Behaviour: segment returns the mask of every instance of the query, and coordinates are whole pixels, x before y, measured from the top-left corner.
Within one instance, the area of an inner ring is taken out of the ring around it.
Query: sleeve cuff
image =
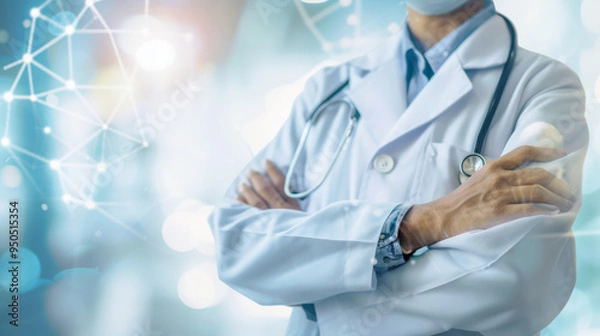
[[[408,260],[408,256],[404,255],[398,239],[398,228],[404,216],[412,206],[398,205],[390,214],[387,218],[383,226],[379,240],[375,258],[375,262],[374,269],[378,276],[387,271],[403,265]]]

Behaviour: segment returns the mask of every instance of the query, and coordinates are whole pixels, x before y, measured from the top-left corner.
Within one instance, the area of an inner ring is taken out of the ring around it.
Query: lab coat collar
[[[504,20],[498,15],[487,21],[465,40],[449,58],[407,109],[406,86],[403,56],[399,54],[401,40],[399,35],[380,48],[350,63],[351,81],[351,88],[348,95],[359,111],[369,133],[380,147],[387,144],[435,119],[472,90],[473,86],[465,70],[485,69],[505,64],[510,46],[510,36]]]

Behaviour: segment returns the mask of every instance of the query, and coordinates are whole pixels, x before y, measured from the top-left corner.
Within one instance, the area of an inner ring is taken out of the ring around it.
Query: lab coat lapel
[[[451,108],[453,104],[470,92],[473,88],[471,81],[464,71],[462,66],[457,57],[453,54],[446,62],[406,110],[387,135],[382,145],[384,145],[412,131],[433,120]]]
[[[353,87],[348,94],[349,99],[354,103],[361,116],[361,121],[366,127],[368,132],[378,145],[384,137],[395,123],[406,108],[406,85],[404,71],[401,62],[396,57],[388,60],[362,78],[357,85]]]
[[[465,70],[483,70],[495,68],[505,63],[510,49],[510,34],[503,19],[499,16],[494,16],[467,38],[436,74],[407,109],[405,73],[403,63],[398,54],[400,40],[396,39],[389,47],[353,62],[352,66],[369,71],[349,93],[349,97],[356,105],[369,132],[381,147],[436,119],[442,114],[452,109],[453,105],[467,96],[473,89],[473,85]],[[490,98],[495,88],[490,88]]]

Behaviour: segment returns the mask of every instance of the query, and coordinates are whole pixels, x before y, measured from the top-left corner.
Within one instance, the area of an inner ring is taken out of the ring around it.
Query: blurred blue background
[[[246,162],[272,138],[287,116],[294,97],[300,92],[308,75],[324,65],[335,63],[365,51],[400,30],[407,8],[402,0],[333,0],[314,5],[296,0],[103,0],[0,0],[0,196],[0,214],[8,214],[8,200],[18,199],[21,208],[20,243],[20,328],[14,329],[7,324],[9,273],[0,272],[0,335],[282,335],[290,309],[285,307],[261,307],[220,284],[216,276],[212,238],[205,218]],[[565,62],[580,75],[588,95],[587,113],[592,136],[584,177],[584,205],[576,223],[578,280],[575,292],[561,315],[541,334],[546,335],[600,335],[599,239],[600,169],[600,0],[495,0],[499,10],[513,19],[520,33],[520,45]],[[0,265],[8,264],[8,236],[0,234]],[[8,232],[7,221],[0,221],[0,232]]]

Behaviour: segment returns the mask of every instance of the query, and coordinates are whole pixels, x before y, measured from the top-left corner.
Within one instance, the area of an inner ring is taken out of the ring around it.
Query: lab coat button
[[[379,172],[383,174],[386,174],[392,171],[394,167],[394,161],[392,157],[388,155],[384,154],[376,157],[373,164],[375,169]]]

